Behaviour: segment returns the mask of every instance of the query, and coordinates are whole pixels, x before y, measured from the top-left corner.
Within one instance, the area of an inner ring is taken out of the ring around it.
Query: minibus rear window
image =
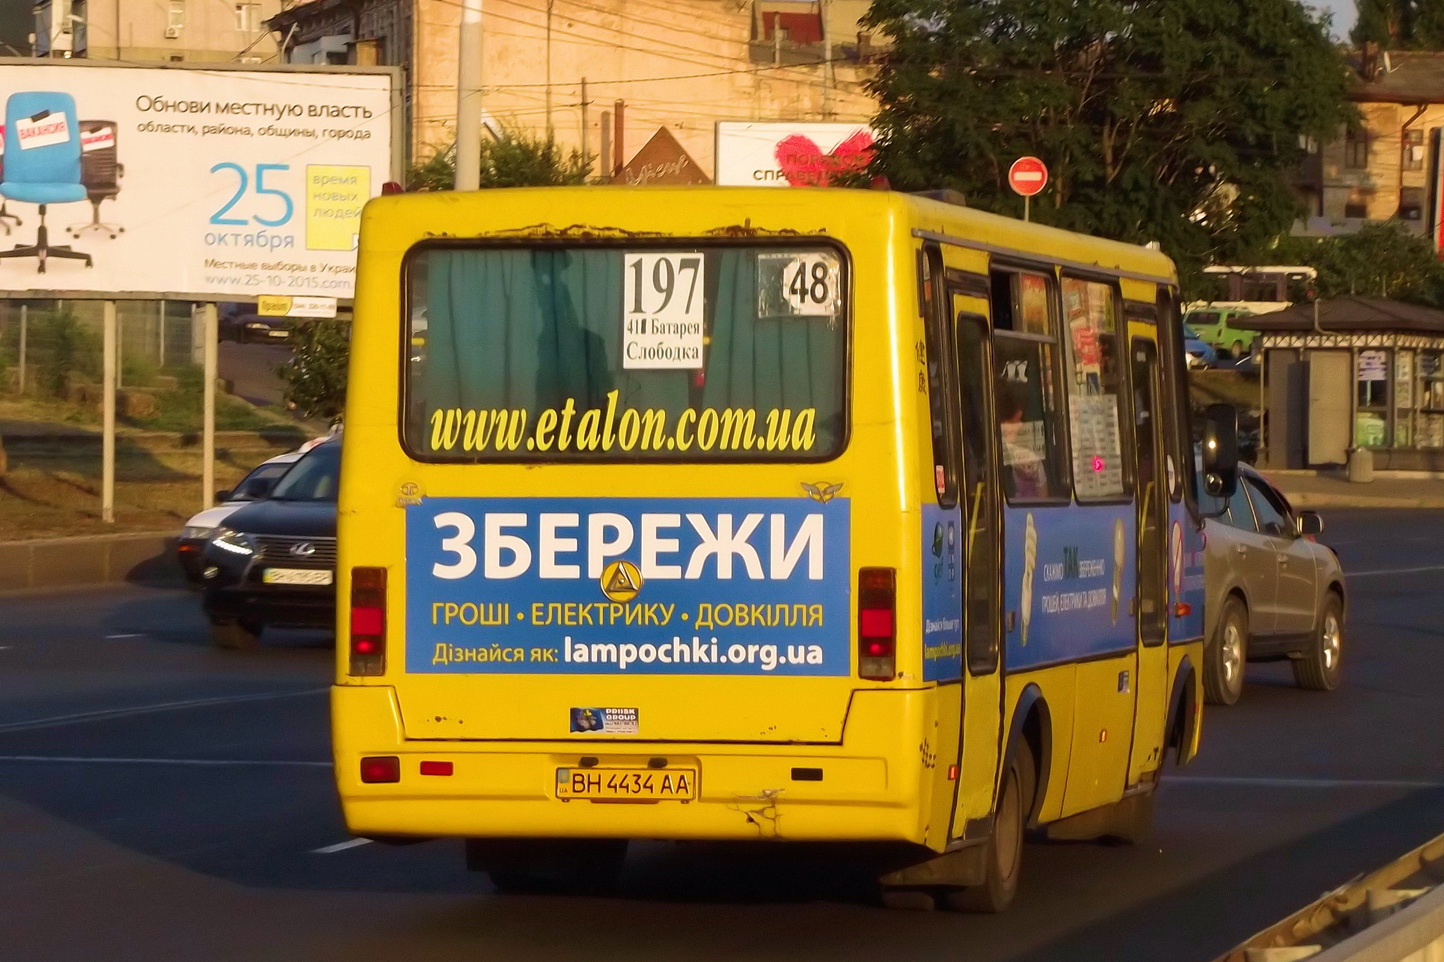
[[[426,461],[560,460],[820,461],[840,453],[846,438],[847,260],[839,247],[811,244],[568,247],[422,246],[409,254],[406,271],[408,319],[403,441],[411,456]]]

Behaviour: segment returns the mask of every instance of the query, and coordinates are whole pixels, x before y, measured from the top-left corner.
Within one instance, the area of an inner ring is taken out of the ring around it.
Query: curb
[[[36,589],[122,583],[179,584],[184,580],[174,553],[175,535],[169,532],[142,532],[0,543],[0,595]]]
[[[1318,493],[1295,493],[1282,489],[1290,504],[1296,508],[1312,510],[1326,508],[1395,509],[1444,509],[1444,497],[1417,497],[1419,498]]]

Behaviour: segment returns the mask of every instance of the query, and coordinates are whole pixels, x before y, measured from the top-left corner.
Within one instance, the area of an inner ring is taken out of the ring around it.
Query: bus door
[[[952,295],[961,415],[962,466],[959,498],[962,514],[964,573],[962,622],[965,695],[958,795],[951,838],[963,837],[968,822],[980,819],[991,811],[998,764],[1002,701],[1001,676],[1001,585],[1002,555],[992,390],[992,363],[986,318],[969,310],[970,299],[955,290]]]
[[[1137,710],[1128,782],[1135,785],[1143,772],[1157,768],[1166,716],[1168,670],[1166,638],[1168,614],[1167,571],[1169,566],[1167,528],[1169,495],[1164,472],[1165,439],[1157,343],[1143,337],[1132,339],[1131,356],[1137,490],[1136,616],[1138,637]]]

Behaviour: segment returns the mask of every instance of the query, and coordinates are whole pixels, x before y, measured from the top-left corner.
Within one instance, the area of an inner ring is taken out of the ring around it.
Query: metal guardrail
[[[1444,861],[1444,836],[1439,837],[1381,868],[1353,880],[1263,931],[1221,956],[1216,962],[1293,962],[1306,959],[1312,962],[1444,962]]]

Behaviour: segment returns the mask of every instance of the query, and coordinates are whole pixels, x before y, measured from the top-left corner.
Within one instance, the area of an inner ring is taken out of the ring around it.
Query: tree
[[[1020,216],[1024,204],[1006,187],[1007,168],[1018,155],[1037,154],[1050,166],[1049,188],[1033,203],[1034,220],[1132,242],[1158,241],[1187,274],[1208,261],[1233,262],[1270,246],[1302,212],[1290,184],[1304,159],[1307,139],[1330,140],[1357,115],[1346,99],[1347,69],[1323,22],[1292,0],[878,0],[866,20],[893,42],[871,87],[882,105],[876,123],[881,135],[874,171],[901,189],[954,188],[979,208]]]
[[[481,147],[481,188],[582,185],[590,174],[589,158],[579,149],[564,150],[553,140],[533,137],[522,131],[508,128],[496,139],[483,139]],[[438,151],[425,161],[412,167],[409,172],[408,187],[414,190],[452,190],[455,178],[455,144]]]
[[[1367,42],[1373,42],[1385,49],[1405,49],[1436,50],[1444,48],[1444,0],[1357,0],[1358,18],[1350,36],[1355,45],[1360,46]]]
[[[1378,222],[1365,225],[1357,233],[1323,238],[1290,238],[1279,245],[1274,259],[1279,262],[1303,264],[1317,269],[1316,294],[1325,298],[1352,295],[1387,298],[1430,306],[1444,306],[1444,270],[1429,238],[1408,231],[1401,223]]]
[[[334,421],[343,412],[346,393],[347,362],[349,357],[349,323],[339,318],[293,321],[291,328],[292,359],[280,368],[278,372],[285,382],[284,401],[302,417]]]

